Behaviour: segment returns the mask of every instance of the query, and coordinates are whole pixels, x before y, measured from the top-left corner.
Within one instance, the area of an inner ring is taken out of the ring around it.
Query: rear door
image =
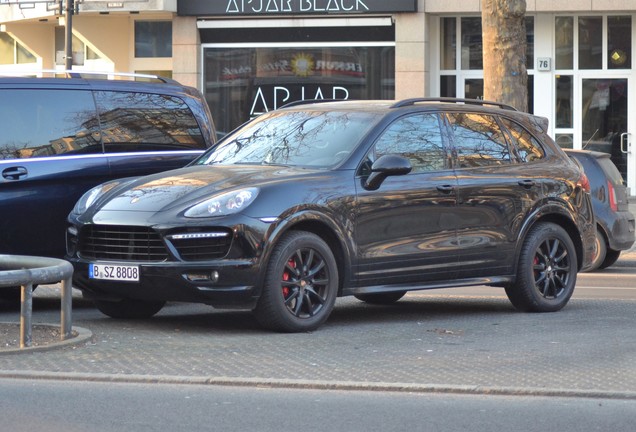
[[[23,85],[2,89],[0,101],[0,240],[0,253],[63,257],[65,250],[66,218],[77,200],[85,191],[109,178],[108,164],[104,157],[92,93],[87,90],[64,88],[27,88]]]
[[[496,116],[487,114],[463,112],[448,114],[456,160],[456,172],[458,180],[458,238],[460,270],[458,277],[469,278],[511,274],[514,269],[519,234],[526,216],[541,197],[543,184],[541,165],[531,166],[543,158],[543,151],[536,140],[520,125],[510,120],[499,120]],[[517,151],[518,145],[522,150]]]
[[[441,132],[439,114],[419,113],[399,118],[388,127],[376,142],[368,158],[366,169],[379,157],[386,154],[400,155],[409,159],[413,168],[409,175],[388,177],[376,191],[365,190],[361,185],[365,172],[360,176],[355,237],[358,245],[359,263],[355,269],[356,275],[362,285],[375,285],[426,282],[452,278],[456,271],[457,254],[456,247],[456,179],[449,162],[445,138]]]

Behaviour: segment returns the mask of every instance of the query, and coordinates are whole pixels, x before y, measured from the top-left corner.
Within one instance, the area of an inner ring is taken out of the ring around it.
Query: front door
[[[581,78],[581,119],[582,149],[593,150],[611,154],[611,159],[618,168],[632,193],[636,193],[635,178],[634,156],[631,149],[631,137],[632,121],[629,116],[629,78]]]

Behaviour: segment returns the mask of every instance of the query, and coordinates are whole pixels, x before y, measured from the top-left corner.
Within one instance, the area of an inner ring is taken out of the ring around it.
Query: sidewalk
[[[516,312],[500,289],[477,287],[472,295],[457,295],[448,290],[410,293],[393,307],[375,307],[350,298],[340,299],[329,321],[315,333],[281,334],[262,331],[249,312],[217,311],[203,305],[170,304],[155,317],[148,320],[114,320],[105,317],[80,298],[75,300],[73,324],[91,332],[89,340],[48,350],[7,355],[0,353],[0,378],[176,383],[216,385],[265,386],[299,388],[487,394],[544,395],[602,398],[636,399],[636,313],[636,300],[611,300],[574,297],[563,311],[551,314],[527,314]],[[58,302],[52,298],[38,298],[35,303],[34,322],[56,323],[59,317]],[[1,312],[1,321],[17,320],[18,312]]]

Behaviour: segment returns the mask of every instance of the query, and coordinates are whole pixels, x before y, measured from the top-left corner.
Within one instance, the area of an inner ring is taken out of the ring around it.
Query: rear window
[[[622,176],[620,172],[608,156],[603,158],[597,158],[599,164],[605,173],[608,178],[615,184],[619,184],[623,185],[624,183]]]
[[[177,97],[166,95],[131,92],[96,91],[95,96],[99,113],[102,130],[102,138],[106,153],[124,152],[205,149],[205,143],[199,125],[187,104],[181,99]]]

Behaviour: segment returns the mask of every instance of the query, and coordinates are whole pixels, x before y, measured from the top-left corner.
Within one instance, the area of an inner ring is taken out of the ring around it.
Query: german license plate
[[[122,281],[139,281],[139,266],[135,265],[98,264],[89,264],[89,278],[96,279]]]

